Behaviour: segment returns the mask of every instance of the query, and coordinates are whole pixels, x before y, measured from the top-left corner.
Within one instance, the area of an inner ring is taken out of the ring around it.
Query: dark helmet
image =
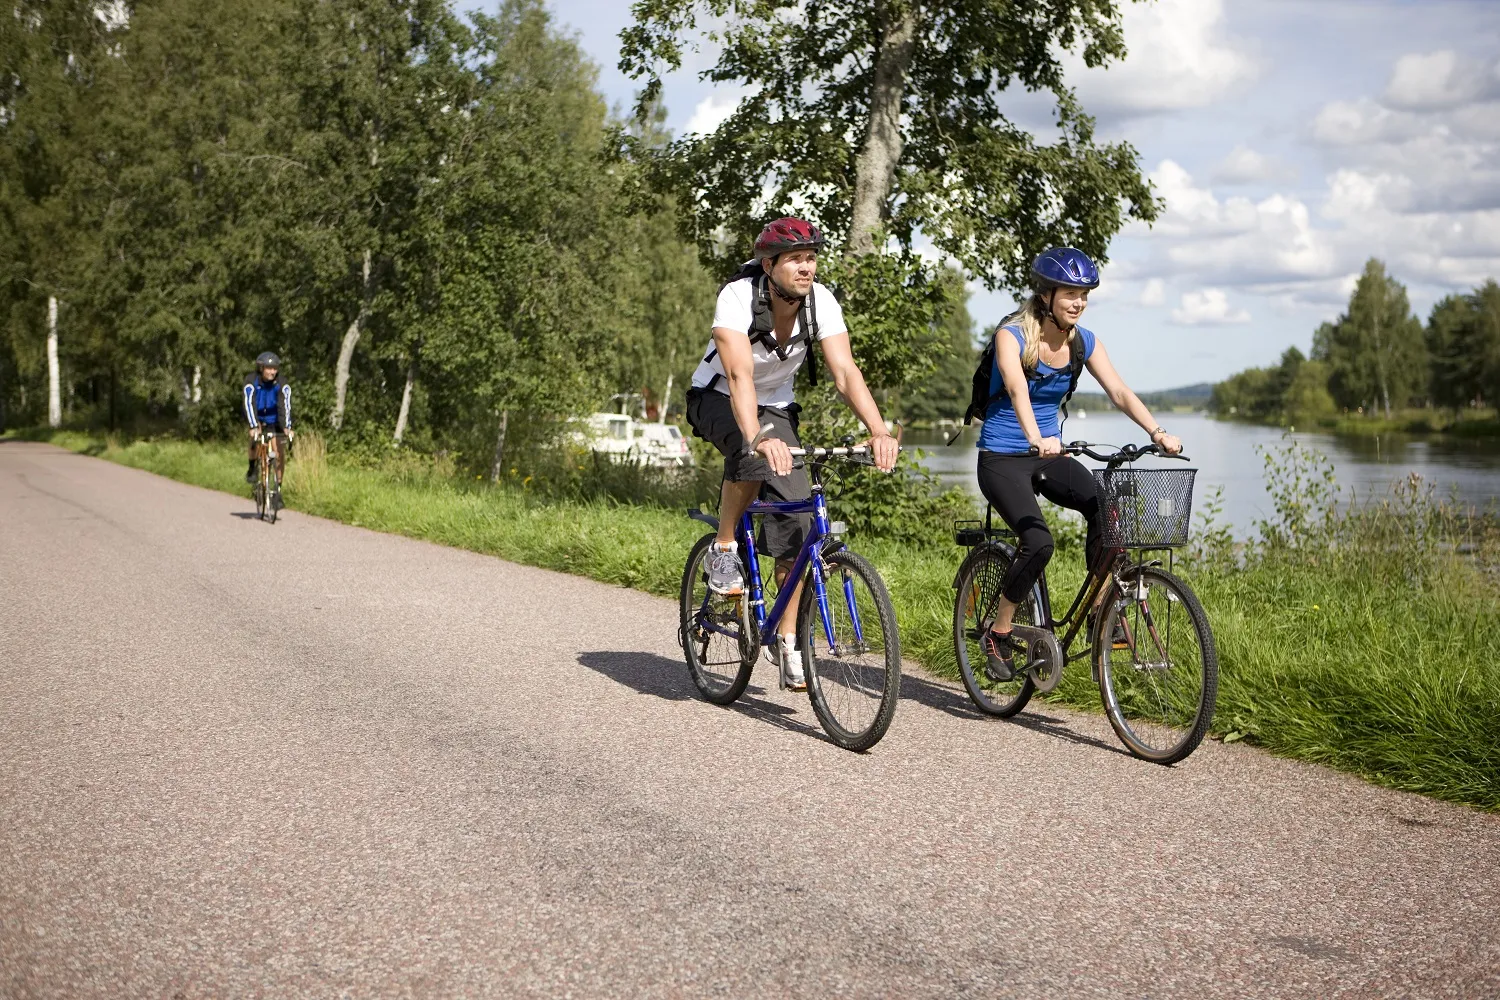
[[[278,355],[270,351],[266,351],[257,356],[255,363],[258,371],[268,367],[280,367],[281,361]]]
[[[1039,292],[1061,287],[1094,289],[1100,284],[1100,276],[1096,264],[1082,251],[1072,247],[1055,247],[1045,251],[1034,260],[1031,268],[1033,283]]]
[[[755,256],[757,260],[796,250],[820,250],[826,243],[824,236],[815,226],[803,220],[792,217],[783,217],[773,221],[765,227],[755,241]]]

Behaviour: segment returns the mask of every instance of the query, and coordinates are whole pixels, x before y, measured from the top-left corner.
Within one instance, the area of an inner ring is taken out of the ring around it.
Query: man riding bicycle
[[[717,538],[707,557],[708,587],[719,594],[743,594],[746,585],[734,530],[746,508],[759,496],[768,500],[799,500],[812,495],[805,470],[793,468],[791,448],[800,446],[796,432],[800,409],[794,398],[794,379],[816,341],[839,394],[870,432],[871,457],[880,470],[893,470],[898,449],[853,358],[841,306],[827,287],[815,281],[818,253],[826,243],[819,229],[800,219],[783,217],[768,224],[755,241],[755,257],[719,291],[709,347],[694,374],[687,398],[687,417],[694,434],[714,444],[725,458]],[[808,515],[767,515],[762,522],[759,549],[776,558],[777,586],[783,585],[810,525]],[[784,688],[806,690],[801,653],[796,647],[796,615],[785,615],[779,624],[775,654]],[[795,590],[788,606],[798,606]]]
[[[1148,432],[1153,443],[1172,456],[1181,451],[1181,442],[1162,428],[1113,367],[1101,341],[1078,323],[1087,305],[1089,291],[1101,283],[1097,266],[1085,253],[1072,247],[1057,247],[1040,254],[1032,264],[1033,295],[997,328],[989,397],[979,438],[978,484],[983,495],[1017,536],[1018,546],[1003,581],[997,616],[982,643],[991,676],[1001,682],[1015,676],[1014,653],[1026,656],[1026,644],[1012,636],[1013,615],[1044,570],[1053,553],[1053,539],[1035,498],[1038,493],[1057,505],[1081,511],[1087,523],[1086,556],[1092,566],[1102,551],[1098,496],[1092,473],[1075,458],[1062,454],[1060,410],[1076,381],[1076,371],[1087,366],[1115,406]]]
[[[266,350],[256,358],[256,373],[246,377],[243,388],[243,410],[249,424],[249,464],[245,482],[254,484],[258,474],[256,450],[256,442],[263,430],[273,433],[276,439],[276,478],[279,483],[283,475],[287,443],[293,435],[291,424],[291,389],[279,376],[280,358],[274,353]]]

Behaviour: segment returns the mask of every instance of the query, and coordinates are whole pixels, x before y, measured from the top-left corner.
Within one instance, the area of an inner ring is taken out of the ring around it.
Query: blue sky
[[[1435,300],[1500,274],[1500,0],[1157,0],[1126,6],[1125,31],[1130,57],[1102,71],[1073,66],[1069,79],[1106,138],[1129,140],[1168,208],[1154,227],[1130,226],[1118,236],[1085,323],[1100,335],[1126,380],[1142,391],[1220,379],[1246,366],[1272,363],[1290,344],[1307,350],[1317,323],[1338,316],[1366,259],[1376,255],[1408,289],[1415,309],[1424,320]],[[626,0],[553,0],[552,10],[600,66],[599,89],[622,110],[632,103],[635,85],[616,70],[619,31],[631,18]],[[728,114],[741,94],[697,80],[710,55],[668,79],[665,94],[673,131],[711,129]],[[990,326],[1013,305],[1012,296],[976,287],[969,304],[977,323]],[[1017,120],[1045,136],[1051,128],[1046,103],[1019,100]]]

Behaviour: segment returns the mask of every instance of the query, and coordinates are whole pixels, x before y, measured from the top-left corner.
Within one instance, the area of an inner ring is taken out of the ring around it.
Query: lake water
[[[1340,487],[1354,487],[1359,498],[1387,495],[1394,483],[1414,471],[1436,486],[1443,497],[1454,490],[1461,500],[1481,508],[1500,502],[1500,441],[1349,436],[1298,432],[1295,438],[1331,458]],[[1239,537],[1253,534],[1255,522],[1271,515],[1271,505],[1258,446],[1275,446],[1282,441],[1281,429],[1218,421],[1200,413],[1159,413],[1162,424],[1182,439],[1190,466],[1199,470],[1195,485],[1195,510],[1215,486],[1224,486],[1224,516]],[[947,484],[958,485],[977,496],[977,423],[950,447],[944,447],[942,434],[912,430],[905,435],[903,445],[921,448],[926,453],[921,461]],[[1095,411],[1083,416],[1076,413],[1066,422],[1061,439],[1116,444],[1147,442],[1147,437],[1131,420],[1116,411]],[[1142,464],[1177,465],[1154,459]]]

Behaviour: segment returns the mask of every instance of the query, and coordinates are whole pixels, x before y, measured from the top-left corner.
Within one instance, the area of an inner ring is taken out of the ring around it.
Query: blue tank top
[[[1004,454],[1028,455],[1029,443],[1021,428],[1009,395],[1003,389],[1003,379],[998,368],[998,352],[991,372],[990,395],[997,398],[988,407],[977,443],[978,449]],[[1069,380],[1068,364],[1055,369],[1038,360],[1036,373],[1039,378],[1028,380],[1030,401],[1039,431],[1043,437],[1061,437],[1060,406],[1067,392]],[[1080,326],[1076,329],[1083,346],[1085,362],[1093,354],[1096,336]],[[1011,334],[1024,351],[1024,334],[1017,326],[1006,326],[1001,329]]]

